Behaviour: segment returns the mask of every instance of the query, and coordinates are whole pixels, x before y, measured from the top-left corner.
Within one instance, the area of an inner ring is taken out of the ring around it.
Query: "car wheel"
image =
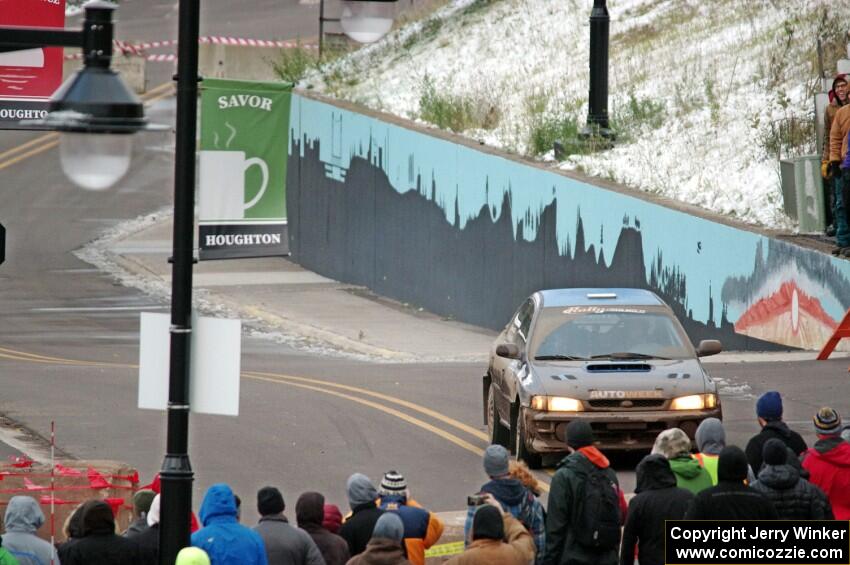
[[[538,469],[542,467],[542,455],[534,452],[527,448],[524,440],[526,433],[525,426],[524,410],[520,407],[515,412],[517,416],[513,424],[515,447],[514,451],[518,460],[523,460],[530,469]]]
[[[498,415],[495,400],[497,392],[494,385],[491,384],[488,394],[487,411],[487,420],[490,443],[505,447],[509,447],[509,430],[502,425]]]

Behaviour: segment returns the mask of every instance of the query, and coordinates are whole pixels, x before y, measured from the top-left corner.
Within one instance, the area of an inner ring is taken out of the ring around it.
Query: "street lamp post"
[[[176,130],[172,273],[172,292],[170,338],[169,397],[167,411],[167,449],[160,475],[162,488],[159,563],[165,565],[173,564],[180,549],[189,545],[193,474],[188,453],[189,390],[191,351],[191,327],[194,224],[196,129],[198,81],[199,0],[179,0]]]
[[[78,47],[83,49],[84,67],[67,80],[51,97],[46,115],[41,119],[23,120],[7,127],[18,130],[48,130],[60,132],[60,158],[63,170],[73,182],[86,189],[101,190],[110,186],[122,177],[129,167],[131,145],[130,134],[144,130],[162,128],[149,125],[145,118],[142,102],[110,67],[112,55],[114,3],[100,1],[86,3],[83,30],[28,27],[0,27],[0,52],[42,47]]]
[[[609,59],[609,29],[610,19],[607,9],[606,0],[595,0],[590,17],[590,48],[589,65],[590,69],[589,94],[589,108],[587,122],[587,133],[604,137],[610,136],[608,109],[608,81]]]

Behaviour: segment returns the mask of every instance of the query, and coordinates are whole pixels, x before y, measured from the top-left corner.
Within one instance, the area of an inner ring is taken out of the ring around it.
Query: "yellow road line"
[[[279,377],[321,386],[328,386],[340,389],[367,395],[400,405],[424,414],[465,432],[479,439],[489,442],[488,436],[484,433],[472,427],[445,415],[420,405],[401,399],[391,396],[361,388],[327,381],[274,373],[256,372],[250,373],[262,376]]]
[[[59,140],[54,140],[47,143],[4,162],[0,164],[0,170],[4,169],[21,161],[44,152],[55,147],[59,144]]]
[[[36,144],[58,137],[58,133],[55,132],[37,137],[27,142],[0,153],[0,160],[15,154]]]
[[[451,423],[463,431],[467,428],[481,434],[477,430],[449,417],[419,405],[387,395],[370,391],[366,389],[319,380],[272,373],[252,372],[241,372],[242,378],[296,387],[333,396],[361,404],[398,418],[408,423],[430,432],[478,456],[483,456],[484,450],[445,430],[439,428],[425,421],[395,409],[373,401],[323,387],[331,387],[376,397],[386,401],[395,403],[428,415],[445,423]],[[138,368],[137,365],[78,360],[40,355],[6,348],[0,348],[0,359],[6,359],[45,364],[60,364],[74,366],[84,366],[126,368]],[[538,483],[542,490],[549,492],[549,485],[540,479]]]
[[[323,393],[341,398],[365,405],[393,416],[433,433],[478,456],[482,456],[485,451],[479,447],[475,446],[451,433],[436,427],[424,421],[397,410],[369,400],[335,391],[322,388],[315,386],[256,375],[243,373],[244,378],[287,385]]]

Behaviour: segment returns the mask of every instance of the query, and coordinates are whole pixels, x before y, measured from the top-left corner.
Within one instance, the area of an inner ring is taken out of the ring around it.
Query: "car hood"
[[[683,395],[717,391],[712,381],[706,378],[700,363],[696,359],[676,360],[632,360],[556,361],[533,361],[530,367],[543,394],[554,396],[567,396],[583,400],[589,399],[592,394],[597,395],[602,391],[622,392],[638,396],[644,393],[650,393],[660,398],[671,398]]]

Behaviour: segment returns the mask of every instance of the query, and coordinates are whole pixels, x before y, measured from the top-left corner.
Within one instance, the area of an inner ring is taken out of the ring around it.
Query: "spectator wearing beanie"
[[[685,519],[692,520],[777,520],[778,515],[772,503],[762,494],[745,484],[747,476],[747,459],[745,453],[737,446],[727,446],[720,453],[718,464],[718,484],[697,494],[685,515]]]
[[[323,508],[324,512],[324,517],[322,523],[323,527],[332,533],[338,534],[342,524],[342,514],[338,506],[326,503]]]
[[[502,445],[491,445],[486,448],[483,460],[484,471],[491,480],[478,489],[480,493],[490,494],[500,505],[502,509],[516,518],[531,534],[534,540],[538,562],[542,558],[546,542],[545,534],[546,530],[544,508],[531,490],[524,485],[522,481],[510,475],[510,454]],[[464,527],[464,540],[467,547],[471,542],[471,534],[474,517],[477,507],[469,506]]]
[[[757,420],[762,430],[750,439],[745,449],[748,462],[753,471],[757,476],[761,469],[764,444],[771,438],[779,439],[798,456],[806,450],[807,446],[800,434],[792,430],[782,421],[783,411],[783,405],[781,395],[775,391],[768,391],[758,398],[756,405]]]
[[[156,494],[150,505],[146,514],[147,528],[139,534],[131,538],[140,546],[142,552],[145,557],[146,562],[153,563],[158,562],[158,558],[160,527],[159,528],[160,516],[160,508],[161,502],[160,495]]]
[[[637,465],[635,496],[629,501],[627,521],[624,528],[621,552],[620,565],[634,565],[635,549],[639,548],[640,565],[663,565],[665,561],[664,520],[681,520],[694,496],[691,491],[677,487],[677,479],[671,469],[669,461],[661,454],[649,454]]]
[[[313,540],[325,560],[326,565],[344,565],[349,560],[350,556],[347,544],[343,538],[329,531],[323,526],[324,514],[324,496],[317,492],[306,492],[299,497],[296,504],[296,517],[298,527],[307,532]]]
[[[196,547],[186,547],[181,549],[176,558],[175,565],[211,565],[209,557],[205,551]]]
[[[657,437],[651,453],[663,455],[669,461],[671,469],[676,478],[677,486],[688,490],[695,494],[713,486],[712,478],[708,470],[702,466],[699,460],[691,456],[690,452],[691,446],[691,440],[684,431],[679,428],[671,428],[660,433]]]
[[[812,448],[808,449],[801,464],[810,474],[809,481],[825,492],[830,503],[836,520],[850,520],[850,445],[841,438],[842,420],[837,411],[828,407],[822,407],[813,418],[814,429],[818,439]]]
[[[472,541],[462,554],[454,557],[447,561],[446,565],[489,565],[493,564],[516,565],[526,565],[534,559],[535,547],[530,533],[508,512],[504,512],[493,497],[489,495],[487,504],[478,507],[474,514],[471,537]]]
[[[403,546],[404,528],[401,518],[394,513],[386,512],[381,515],[376,522],[370,539],[364,551],[350,559],[347,565],[411,565],[405,557]]]
[[[261,517],[257,526],[253,528],[263,540],[269,565],[288,565],[293,564],[324,565],[324,560],[317,546],[308,533],[289,524],[284,514],[285,505],[283,497],[278,488],[267,486],[260,489],[257,494],[257,510]]]
[[[611,468],[608,460],[594,445],[593,433],[589,423],[577,419],[566,426],[566,445],[572,452],[560,462],[550,484],[548,515],[546,521],[546,540],[545,553],[541,563],[584,563],[598,565],[612,565],[617,564],[619,543],[610,549],[595,549],[581,543],[578,536],[580,531],[589,525],[582,522],[584,514],[584,496],[591,473],[602,476],[617,493],[620,505],[618,518],[621,526],[625,523],[627,509],[624,496],[619,486],[616,474]]]
[[[771,500],[781,520],[811,520],[832,519],[832,512],[827,498],[821,489],[801,477],[797,468],[789,462],[797,457],[779,439],[769,439],[765,444],[763,455],[763,466],[756,481],[750,486]]]
[[[383,512],[376,504],[378,493],[371,481],[368,477],[360,473],[355,473],[348,478],[347,485],[348,498],[352,513],[339,530],[339,535],[345,539],[348,544],[350,555],[355,556],[363,552],[372,536],[375,525]]]
[[[425,551],[437,542],[443,533],[443,524],[434,514],[423,508],[409,497],[409,492],[406,481],[403,475],[394,470],[385,473],[379,487],[380,501],[380,509],[398,514],[404,525],[404,543],[408,560],[415,565],[425,565]]]
[[[153,490],[143,489],[136,492],[133,496],[133,521],[122,535],[126,537],[133,537],[141,533],[148,528],[147,521],[147,513],[156,494]]]

